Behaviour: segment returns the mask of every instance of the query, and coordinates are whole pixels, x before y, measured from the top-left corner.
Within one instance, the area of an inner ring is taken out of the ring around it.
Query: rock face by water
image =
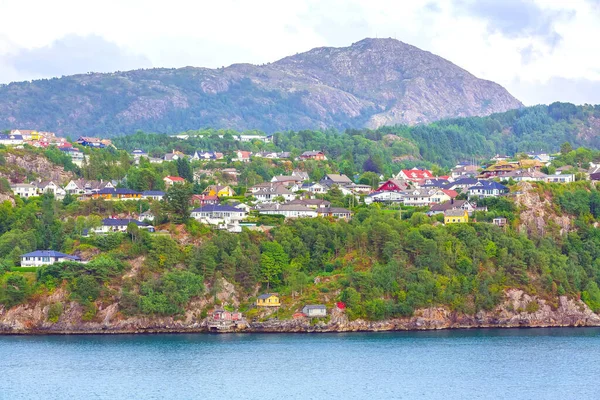
[[[336,332],[426,330],[472,328],[562,327],[585,326],[600,326],[600,316],[592,312],[583,302],[562,296],[557,299],[557,306],[553,307],[544,300],[527,294],[520,290],[512,289],[505,292],[505,301],[491,312],[480,312],[476,315],[465,315],[454,313],[440,307],[418,310],[413,317],[393,319],[373,322],[361,320],[349,321],[344,312],[336,309],[332,311],[329,320],[315,323],[307,319],[281,320],[273,319],[266,322],[252,322],[243,332]],[[195,303],[181,320],[170,317],[159,318],[139,317],[124,318],[118,314],[118,304],[113,304],[100,310],[94,321],[86,322],[81,320],[84,309],[75,302],[66,302],[65,311],[56,323],[48,321],[48,310],[51,303],[66,300],[66,292],[60,289],[43,301],[16,307],[9,310],[0,307],[0,333],[9,334],[137,333],[175,332],[207,332],[207,324],[194,309],[204,307],[205,303]]]
[[[292,129],[364,127],[376,128],[383,125],[424,123],[450,117],[481,116],[522,107],[521,103],[498,84],[477,78],[465,70],[438,56],[394,39],[364,39],[348,47],[340,48],[324,47],[318,48],[264,65],[238,64],[218,69],[196,68],[138,70],[105,74],[93,73],[40,81],[16,83],[0,87],[0,128],[23,127],[56,131],[61,134],[79,135],[84,134],[131,133],[138,129],[154,132],[171,132],[206,127],[244,129],[259,129],[269,132]],[[30,111],[43,108],[43,113]]]

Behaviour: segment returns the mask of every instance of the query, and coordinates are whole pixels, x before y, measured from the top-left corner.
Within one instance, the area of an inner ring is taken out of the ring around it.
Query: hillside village
[[[158,237],[165,235],[175,237],[168,224],[189,219],[216,232],[221,231],[237,234],[250,230],[268,234],[273,227],[280,227],[286,221],[323,218],[334,223],[349,222],[360,210],[371,209],[408,215],[422,213],[443,226],[481,222],[504,229],[513,222],[510,213],[498,213],[496,199],[510,199],[519,194],[519,182],[541,182],[549,184],[569,184],[577,181],[600,180],[600,166],[590,162],[589,169],[567,166],[553,167],[554,155],[543,153],[518,154],[511,157],[498,155],[484,163],[461,163],[447,170],[434,170],[421,167],[403,168],[391,176],[371,172],[350,176],[332,169],[326,152],[306,149],[292,156],[291,152],[232,150],[196,150],[190,154],[175,149],[159,157],[153,157],[140,148],[124,153],[108,139],[80,137],[72,143],[51,133],[25,130],[15,130],[0,137],[0,143],[8,151],[27,151],[31,149],[57,149],[78,168],[72,168],[71,179],[62,181],[40,179],[20,182],[12,180],[8,183],[14,197],[27,201],[48,197],[64,204],[77,204],[80,209],[97,210],[81,230],[80,237],[89,239],[116,234],[136,235],[140,232]],[[98,255],[82,253],[69,254],[48,248],[34,248],[19,255],[14,268],[36,268],[71,262],[93,265]],[[106,156],[128,163],[131,167],[125,176],[97,180],[84,177],[90,161]],[[252,324],[237,310],[217,305],[207,318],[207,328],[219,330],[242,329]],[[345,314],[345,302],[338,302],[328,311],[323,304],[306,304],[293,312],[293,318],[328,318]],[[268,316],[283,305],[278,293],[266,292],[257,296],[253,306],[264,311],[258,315]],[[245,167],[257,162],[261,165],[271,165],[286,172],[272,175],[261,182],[249,181]],[[162,173],[143,183],[149,190],[136,190],[131,178],[137,171],[155,168]],[[269,143],[270,137],[257,135],[239,135],[235,140]],[[174,211],[171,205],[183,198],[185,203]],[[315,179],[315,165],[326,170]],[[176,135],[178,140],[187,141],[186,135]],[[488,212],[488,205],[494,205],[496,211]]]

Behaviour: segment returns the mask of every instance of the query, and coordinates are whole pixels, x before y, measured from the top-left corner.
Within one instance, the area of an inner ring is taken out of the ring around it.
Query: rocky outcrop
[[[66,184],[73,176],[72,172],[65,171],[63,167],[52,163],[46,157],[36,154],[23,151],[13,150],[5,155],[6,164],[11,166],[6,172],[0,172],[0,176],[3,176],[11,182],[26,182],[28,176],[34,176],[43,181],[47,181],[51,180],[60,185]]]
[[[334,308],[326,321],[316,321],[303,318],[288,320],[279,320],[274,318],[264,322],[251,322],[247,327],[230,331],[285,333],[290,332],[338,332],[428,330],[476,328],[562,327],[585,326],[600,326],[600,316],[592,312],[583,302],[562,296],[557,299],[557,307],[542,299],[529,295],[520,290],[512,289],[505,292],[505,301],[492,311],[481,311],[475,315],[468,315],[452,312],[444,308],[436,307],[419,310],[411,318],[400,318],[381,321],[349,320],[344,312]],[[207,321],[200,318],[200,310],[206,305],[206,301],[193,302],[185,316],[178,318],[123,317],[118,311],[118,303],[100,307],[94,321],[82,321],[84,309],[76,302],[69,302],[65,291],[59,289],[42,301],[16,307],[9,310],[0,308],[0,334],[56,334],[101,333],[113,334],[128,333],[151,333],[208,332]],[[57,303],[64,304],[64,310],[56,322],[51,322],[48,315],[51,305]],[[220,294],[228,293],[226,287]]]
[[[498,84],[477,78],[463,69],[440,57],[394,39],[365,39],[344,48],[321,47],[265,65],[237,64],[221,69],[193,68],[140,70],[107,74],[90,74],[70,76],[48,81],[15,83],[0,87],[0,127],[24,126],[55,131],[67,135],[119,133],[131,133],[138,129],[146,131],[182,131],[207,126],[218,128],[259,129],[269,132],[284,130],[334,127],[339,128],[424,123],[450,117],[481,116],[521,107],[521,103]],[[42,107],[48,112],[31,114],[30,109]]]
[[[527,182],[521,182],[518,186],[518,191],[515,200],[515,204],[521,209],[520,218],[520,230],[526,233],[538,235],[542,235],[548,231],[548,225],[552,224],[557,227],[561,235],[568,233],[571,229],[571,217],[564,215],[558,215],[555,210],[550,200],[541,193],[533,188],[532,184]]]

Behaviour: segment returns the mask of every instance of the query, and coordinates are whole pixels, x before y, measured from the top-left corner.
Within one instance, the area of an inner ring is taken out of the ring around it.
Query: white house
[[[256,191],[252,193],[252,197],[253,195],[259,203],[269,203],[274,202],[278,198],[282,198],[286,201],[290,201],[295,199],[295,194],[289,190],[283,185],[279,184],[274,184],[267,187],[263,187]]]
[[[313,218],[318,216],[318,213],[316,209],[310,208],[303,205],[289,204],[271,204],[263,206],[259,209],[259,214],[270,215],[282,215],[286,218],[297,218],[306,217]]]
[[[155,217],[153,213],[149,211],[146,211],[138,215],[138,221],[154,221]]]
[[[567,183],[574,182],[576,177],[572,174],[556,174],[554,175],[548,175],[544,178],[545,182],[556,183]]]
[[[185,183],[185,179],[180,177],[174,176],[166,176],[163,180],[167,188],[173,185],[174,184],[183,184]]]
[[[166,194],[162,191],[145,191],[143,192],[142,193],[142,198],[144,199],[148,199],[158,201],[162,200]]]
[[[326,317],[327,314],[325,305],[305,305],[302,310],[302,313],[306,315],[307,317],[312,318],[317,318]]]
[[[0,145],[6,145],[10,146],[21,145],[24,143],[22,135],[12,134],[0,134]]]
[[[315,193],[322,194],[327,193],[328,189],[328,188],[323,185],[319,183],[304,183],[301,187],[300,189],[303,190],[307,191],[311,193]]]
[[[67,193],[77,195],[91,195],[100,191],[104,189],[113,189],[114,185],[109,181],[96,181],[90,180],[80,179],[78,180],[72,180],[63,188]]]
[[[21,257],[21,267],[39,267],[65,261],[80,261],[80,257],[69,255],[55,251],[49,250],[40,250],[24,254]]]
[[[26,198],[36,196],[38,196],[37,187],[33,185],[29,184],[13,184],[11,185],[10,186],[12,191],[18,196],[22,198]]]
[[[197,220],[214,225],[236,221],[236,223],[246,218],[247,213],[244,209],[240,209],[232,206],[214,204],[216,205],[205,205],[205,206],[193,209],[191,213],[191,217]]]
[[[469,197],[487,198],[488,197],[497,197],[502,195],[508,193],[508,188],[496,182],[492,181],[479,181],[477,184],[472,186],[468,190]]]
[[[138,228],[154,232],[154,227],[147,223],[134,219],[125,219],[107,218],[102,220],[102,225],[99,227],[91,230],[95,233],[125,232],[126,232],[129,224],[133,223],[138,226]]]
[[[39,195],[46,193],[52,194],[58,199],[62,199],[66,195],[66,191],[61,187],[52,181],[39,181],[37,182],[31,182],[32,185],[36,186]]]
[[[401,203],[404,198],[401,192],[393,191],[380,191],[378,192],[374,192],[367,196],[366,196],[364,200],[367,205],[371,204],[375,202],[394,203]]]
[[[250,162],[250,157],[251,159],[252,152],[248,151],[243,151],[239,150],[235,152],[234,152],[232,160],[234,162],[238,161],[239,162]]]

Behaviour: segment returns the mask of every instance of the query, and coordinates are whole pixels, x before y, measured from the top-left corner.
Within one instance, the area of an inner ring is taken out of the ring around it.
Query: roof
[[[328,200],[320,199],[296,199],[287,203],[287,204],[308,205],[323,205],[328,206],[331,204]]]
[[[471,188],[478,188],[482,187],[486,189],[509,190],[506,186],[494,181],[489,181],[481,180],[475,185],[474,185],[468,189],[471,190]]]
[[[313,209],[300,204],[271,204],[260,207],[260,211],[292,211],[307,212],[311,212],[316,213],[316,210]]]
[[[459,195],[457,191],[453,190],[446,189],[442,189],[442,192],[449,196],[449,197],[454,198],[458,196]]]
[[[331,214],[350,214],[353,213],[349,210],[344,208],[336,207],[332,207],[328,209],[327,212]]]
[[[243,210],[227,205],[222,205],[216,204],[214,205],[207,205],[197,208],[196,208],[191,211],[197,213],[206,212],[204,213],[211,212],[243,212]]]
[[[451,210],[446,210],[444,213],[445,216],[454,217],[461,217],[465,216],[466,212],[466,210],[458,209],[449,209]]]
[[[281,175],[279,176],[274,176],[273,179],[274,181],[272,182],[286,182],[291,181],[295,182],[303,179],[297,176],[287,176]]]
[[[168,179],[172,181],[181,181],[181,182],[185,181],[185,179],[180,177],[174,176],[167,176],[163,179]]]
[[[24,254],[20,257],[46,257],[65,258],[69,258],[75,260],[79,260],[80,258],[76,256],[74,256],[59,252],[51,250],[38,250],[36,251]]]
[[[421,179],[432,178],[433,174],[428,170],[423,170],[415,168],[408,170],[402,170],[402,173],[411,179]]]
[[[106,218],[102,220],[103,227],[104,226],[125,226],[129,224],[129,223],[133,223],[137,225],[138,226],[149,226],[151,225],[137,220],[135,219],[124,219],[110,218]]]
[[[465,200],[455,200],[453,201],[447,201],[443,203],[437,204],[435,204],[430,207],[430,211],[438,212],[442,212],[448,210],[461,208],[467,201]]]
[[[121,195],[134,194],[140,194],[140,192],[135,191],[131,189],[125,188],[105,188],[100,190],[96,193],[101,194],[117,194]]]
[[[18,135],[10,134],[9,135],[5,134],[0,134],[0,140],[23,140],[23,139],[22,135]]]
[[[334,182],[339,183],[352,183],[352,181],[350,178],[343,174],[326,174],[326,176],[325,177]]]
[[[265,293],[267,294],[262,294],[258,296],[258,299],[263,299],[261,300],[267,299],[273,296],[277,297],[279,295],[271,293]]]
[[[284,186],[282,185],[274,185],[272,186],[259,188],[256,192],[252,193],[253,196],[261,195],[266,194],[282,194],[280,195],[289,194],[294,194]]]
[[[165,194],[165,192],[161,191],[144,191],[143,190],[142,195],[147,196],[164,196]]]
[[[451,186],[466,185],[471,185],[475,184],[479,182],[480,181],[474,178],[460,178],[462,179],[458,179],[448,185],[448,186],[453,187]]]
[[[309,309],[322,310],[326,309],[326,306],[324,305],[305,305],[303,308]]]
[[[321,154],[325,154],[321,151],[316,151],[312,150],[314,151],[306,151],[302,153],[302,156],[315,156]]]

